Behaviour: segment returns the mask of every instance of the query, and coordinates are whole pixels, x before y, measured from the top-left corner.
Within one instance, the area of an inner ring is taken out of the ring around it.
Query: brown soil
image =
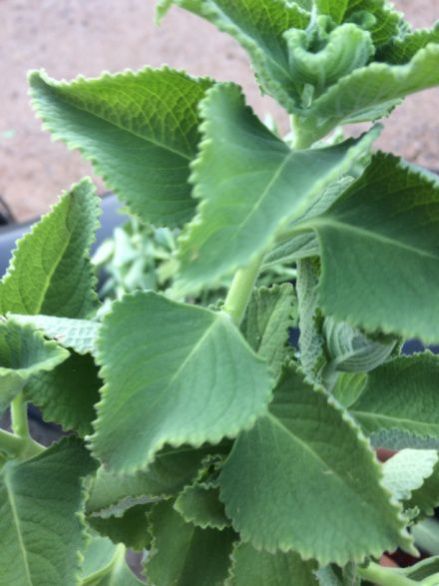
[[[147,64],[158,66],[165,63],[178,68],[184,68],[197,75],[209,75],[219,79],[237,81],[244,86],[250,102],[261,115],[268,112],[279,115],[276,107],[269,99],[261,97],[253,81],[246,57],[233,40],[215,31],[211,25],[174,8],[159,29],[153,23],[154,4],[153,0],[14,0],[0,0],[0,63],[1,71],[0,102],[3,108],[0,123],[0,194],[4,196],[20,219],[27,219],[46,210],[61,191],[90,171],[89,165],[76,153],[68,152],[61,143],[52,143],[48,134],[42,132],[29,106],[26,84],[26,72],[33,68],[45,68],[52,77],[70,79],[80,72],[87,76],[98,76],[103,69],[113,72],[127,68],[137,69]],[[410,98],[388,121],[380,146],[431,168],[439,168],[438,152],[439,118],[439,90],[432,90]],[[439,6],[435,0],[398,0],[394,2],[416,26],[429,26],[439,15]]]

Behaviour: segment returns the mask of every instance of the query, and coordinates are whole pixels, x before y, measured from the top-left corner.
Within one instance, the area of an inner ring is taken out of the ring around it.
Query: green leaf
[[[418,337],[427,342],[439,341],[439,321],[430,318],[438,307],[439,271],[439,256],[436,239],[439,223],[439,181],[433,175],[404,163],[395,157],[381,153],[376,155],[366,171],[326,213],[301,224],[301,230],[312,229],[317,231],[321,249],[322,274],[319,289],[319,302],[325,314],[370,331],[398,334],[405,338]]]
[[[406,549],[411,547],[411,541],[405,529],[400,507],[390,497],[390,493],[383,487],[380,468],[365,439],[349,417],[321,390],[315,390],[306,383],[302,375],[290,368],[281,379],[268,415],[261,417],[250,431],[241,433],[220,475],[221,497],[226,505],[226,512],[244,542],[250,541],[254,547],[271,552],[293,550],[305,559],[313,558],[323,565],[332,562],[342,566],[349,561],[361,561],[367,556],[379,556],[384,551],[400,546]]]
[[[363,391],[367,381],[367,373],[340,373],[337,379],[335,386],[332,390],[332,395],[345,407],[349,408],[356,401]]]
[[[129,476],[122,476],[111,472],[103,468],[99,468],[90,488],[87,509],[87,513],[97,513],[110,512],[116,509],[120,510],[121,503],[130,502],[147,497],[169,497],[175,495],[194,480],[201,466],[203,460],[206,456],[207,450],[203,449],[196,450],[186,445],[177,449],[165,448],[158,453],[146,472],[142,472]]]
[[[54,369],[68,358],[68,352],[53,342],[45,341],[42,335],[31,327],[19,325],[12,320],[0,320],[0,414],[7,408],[9,404],[22,389],[28,380],[35,375],[48,372]]]
[[[343,124],[376,120],[386,115],[407,95],[439,85],[439,71],[437,64],[439,56],[439,44],[430,44],[416,53],[410,61],[402,65],[393,65],[375,62],[366,67],[357,69],[349,75],[342,78],[317,99],[313,103],[309,109],[305,111],[300,124],[302,136],[313,137],[308,140],[314,141],[324,136],[337,126]]]
[[[216,483],[196,483],[185,488],[175,501],[174,508],[183,518],[186,522],[191,523],[203,529],[209,528],[221,530],[231,525],[230,521],[227,517],[225,512],[223,503],[219,500],[219,488]]]
[[[386,0],[349,0],[349,5],[345,15],[345,20],[352,22],[369,31],[372,37],[375,47],[386,46],[395,37],[400,36],[401,32],[408,24],[404,21],[403,14],[394,10],[394,6]],[[333,2],[337,5],[337,0]]]
[[[95,536],[93,536],[88,542],[83,552],[82,573],[81,577],[83,581],[87,581],[97,573],[104,572],[110,568],[111,568],[116,551],[116,547],[109,539]]]
[[[235,536],[232,530],[226,529],[222,531],[211,529],[201,529],[191,524],[185,523],[182,517],[172,508],[172,502],[165,502],[155,506],[150,517],[152,530],[154,537],[152,550],[146,566],[146,575],[154,586],[204,586],[222,586],[227,575],[230,562],[229,558]]]
[[[0,584],[17,586],[77,586],[80,568],[80,552],[86,543],[81,516],[83,501],[81,478],[94,471],[94,463],[78,440],[67,439],[52,447],[36,458],[22,463],[12,461],[5,464],[0,473]]]
[[[232,36],[248,53],[258,81],[264,93],[269,94],[290,112],[295,111],[299,105],[302,83],[295,80],[290,69],[288,50],[283,34],[291,28],[305,29],[311,17],[295,3],[287,2],[283,0],[247,0],[241,3],[234,0],[166,0],[159,3],[158,15],[164,15],[172,3],[180,6],[208,20],[220,30]]]
[[[434,28],[417,30],[401,37],[397,37],[390,43],[384,46],[379,55],[379,59],[385,62],[397,65],[406,64],[421,50],[431,43],[439,44],[439,23],[435,24]]]
[[[409,508],[417,508],[420,512],[422,516],[430,516],[434,515],[435,510],[439,505],[439,464],[436,464],[432,473],[418,489],[413,491],[410,499],[406,506]],[[416,450],[418,453],[420,450]]]
[[[83,180],[63,195],[57,205],[33,227],[31,231],[19,240],[7,272],[0,283],[0,312],[4,314],[8,312],[33,315],[39,313],[56,316],[77,318],[86,317],[96,309],[98,301],[94,289],[96,281],[88,255],[98,223],[99,209],[99,201],[94,187],[89,180]]]
[[[128,566],[125,560],[126,551],[123,545],[115,547],[110,540],[102,538],[94,537],[89,543],[84,553],[83,574],[83,578],[81,582],[81,586],[142,586],[144,583],[137,579]]]
[[[45,421],[58,423],[65,431],[74,430],[82,437],[93,432],[92,422],[96,417],[95,406],[99,400],[99,393],[102,383],[98,375],[98,370],[91,356],[72,353],[64,362],[49,372],[40,373],[29,380],[24,389],[25,398],[41,409]]]
[[[433,450],[421,450],[403,449],[383,464],[383,483],[398,501],[405,501],[409,500],[414,492],[422,487],[426,479],[430,478],[439,459],[437,451]]]
[[[95,350],[95,344],[100,325],[98,322],[86,320],[63,318],[41,315],[28,315],[9,314],[17,323],[24,324],[28,324],[42,331],[46,337],[51,338],[64,347],[72,349],[78,354],[93,354]]]
[[[141,551],[149,547],[151,540],[147,515],[151,506],[150,504],[139,504],[128,508],[119,515],[114,515],[103,517],[96,515],[91,515],[87,517],[87,521],[90,526],[101,535],[110,538],[113,543],[117,544],[122,543],[127,547],[136,551]]]
[[[275,586],[291,586],[296,584],[302,586],[319,586],[315,573],[318,565],[313,561],[304,561],[294,552],[285,553],[277,552],[273,554],[263,551],[258,551],[249,544],[239,543],[232,553],[232,565],[229,578],[226,583],[227,586],[266,586],[271,583]]]
[[[103,176],[108,186],[116,192],[142,220],[161,225],[178,225],[187,221],[192,215],[194,206],[188,181],[190,160],[195,156],[199,139],[197,105],[213,82],[207,79],[194,79],[183,73],[166,68],[155,70],[146,68],[136,73],[129,71],[116,75],[105,74],[97,79],[78,78],[70,83],[54,81],[42,73],[34,72],[29,76],[34,107],[48,129],[52,131],[54,138],[63,140],[69,148],[79,149],[86,158],[91,160],[97,173]]]
[[[437,415],[439,411],[439,395],[437,391],[439,383],[439,358],[430,353],[426,353],[409,357],[399,357],[383,365],[368,375],[367,383],[360,397],[349,409],[352,414],[368,434],[389,430],[401,432],[403,436],[408,433],[416,437],[439,439],[439,423]]]
[[[265,127],[245,104],[240,88],[232,84],[219,84],[209,92],[207,97],[201,104],[203,140],[198,158],[194,163],[191,181],[195,184],[195,196],[201,200],[197,217],[184,230],[180,239],[179,257],[181,262],[181,275],[177,286],[184,291],[199,288],[250,263],[270,247],[281,228],[306,211],[329,185],[351,169],[355,162],[366,154],[378,134],[377,128],[357,141],[349,140],[339,145],[306,151],[293,151]]]
[[[289,330],[295,325],[296,310],[294,290],[290,283],[268,288],[263,287],[254,290],[241,327],[241,331],[253,350],[269,364],[277,380],[279,376],[284,362],[291,353],[291,348],[288,348]]]
[[[109,469],[128,474],[146,468],[153,460],[156,453],[166,444],[176,447],[186,444],[198,447],[206,442],[217,443],[224,437],[234,438],[242,429],[250,427],[259,415],[265,411],[271,396],[272,378],[265,363],[251,350],[227,314],[170,301],[164,297],[151,292],[125,297],[123,301],[113,305],[113,310],[104,321],[101,331],[98,356],[102,368],[101,373],[106,383],[98,409],[98,419],[95,423],[95,433],[91,440],[93,452]]]

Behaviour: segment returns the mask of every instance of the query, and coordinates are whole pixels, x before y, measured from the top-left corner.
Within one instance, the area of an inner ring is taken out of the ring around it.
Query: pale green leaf
[[[51,338],[64,347],[69,348],[82,355],[88,353],[93,354],[95,350],[95,343],[99,330],[100,324],[95,321],[55,317],[43,315],[27,315],[9,314],[17,323],[24,324],[29,324],[43,332],[45,336]]]
[[[97,79],[78,78],[70,83],[54,81],[42,73],[34,72],[29,76],[34,107],[48,129],[52,131],[54,138],[63,140],[71,149],[79,149],[85,157],[91,160],[97,172],[130,208],[145,221],[158,224],[177,225],[186,222],[192,215],[194,206],[188,182],[190,161],[195,156],[199,139],[198,129],[199,121],[197,105],[213,82],[206,79],[194,79],[181,72],[169,69],[153,70],[147,68],[136,73],[129,71],[116,75],[105,74]]]
[[[374,42],[375,47],[386,46],[394,37],[401,35],[401,30],[408,26],[403,17],[402,13],[395,11],[393,4],[385,0],[349,0],[347,9],[343,19],[352,22],[369,31]],[[336,5],[339,0],[329,0],[329,2]]]
[[[159,497],[169,497],[175,495],[194,480],[208,451],[204,448],[197,450],[186,445],[177,449],[166,448],[160,451],[146,471],[129,476],[115,474],[103,468],[99,468],[90,488],[87,504],[87,513],[109,514],[124,507],[124,503],[135,502],[146,498]]]
[[[98,223],[99,209],[99,201],[94,187],[89,180],[83,180],[63,195],[57,205],[33,227],[31,231],[19,240],[7,272],[0,284],[0,310],[3,314],[7,312],[32,315],[40,313],[55,316],[77,318],[86,317],[97,308],[97,296],[94,290],[96,281],[88,255]]]
[[[106,383],[98,409],[98,418],[95,424],[95,433],[91,440],[93,452],[108,468],[121,473],[131,473],[146,468],[153,460],[156,453],[166,444],[176,447],[186,444],[198,447],[206,442],[217,443],[224,437],[234,437],[243,429],[250,427],[265,410],[270,399],[273,381],[267,366],[250,348],[227,314],[169,301],[164,297],[151,292],[125,297],[123,301],[114,304],[112,311],[103,322],[98,347],[98,358],[102,368],[101,373]]]
[[[176,4],[204,18],[214,24],[219,30],[232,36],[247,51],[257,78],[264,93],[268,93],[284,106],[290,112],[295,111],[300,103],[300,92],[304,84],[295,79],[290,68],[288,50],[283,34],[291,28],[303,29],[308,25],[310,16],[296,4],[282,0],[247,0],[241,3],[234,0],[166,0],[159,3],[159,14],[163,15],[169,8],[171,4]]]
[[[122,511],[118,514],[102,517],[98,515],[89,515],[86,520],[90,526],[101,535],[110,538],[114,544],[122,543],[127,547],[135,551],[141,551],[149,547],[151,540],[147,515],[150,510],[151,505],[147,503],[145,504],[137,504]]]
[[[26,399],[40,408],[45,421],[57,423],[66,431],[75,430],[81,437],[93,432],[92,422],[96,417],[95,406],[99,400],[99,393],[102,383],[98,375],[98,370],[91,356],[72,353],[64,362],[49,372],[40,373],[29,380],[25,385],[24,392]]]
[[[54,369],[68,358],[68,352],[53,342],[46,341],[41,334],[29,326],[16,323],[12,320],[0,320],[0,414],[4,411],[17,394],[21,392],[27,381],[37,374],[46,373]]]
[[[323,565],[332,562],[342,566],[349,561],[361,561],[367,556],[379,556],[385,550],[399,547],[410,548],[412,542],[405,530],[401,509],[383,486],[380,468],[364,437],[348,416],[321,390],[315,390],[306,383],[302,375],[289,368],[279,384],[268,415],[261,417],[250,431],[241,433],[220,475],[221,497],[226,505],[226,511],[244,542],[250,541],[254,547],[272,552],[279,551],[297,551],[304,559],[315,558]]]
[[[426,479],[430,478],[439,459],[437,451],[433,450],[419,450],[405,449],[400,451],[383,464],[383,483],[398,501],[408,501],[414,492],[422,487]]]
[[[430,44],[416,53],[410,61],[401,65],[393,65],[374,62],[366,67],[357,69],[349,75],[342,78],[315,101],[304,113],[301,122],[301,132],[303,137],[308,136],[315,140],[326,135],[338,125],[363,121],[376,120],[387,114],[403,98],[410,94],[433,87],[439,84],[439,69],[437,65],[439,57],[439,44]]]
[[[104,572],[111,567],[116,551],[116,547],[109,539],[96,536],[93,536],[88,542],[83,552],[82,571],[81,577],[83,581],[87,581],[89,578],[97,573]]]
[[[362,392],[367,382],[367,373],[340,373],[337,378],[335,385],[331,392],[334,397],[345,407],[349,408],[358,398]]]
[[[150,517],[154,539],[151,552],[146,565],[146,576],[156,586],[222,586],[227,575],[230,562],[229,558],[235,534],[229,529],[219,531],[212,529],[202,529],[185,522],[181,516],[172,508],[172,502],[165,502],[155,506]]]
[[[430,516],[434,515],[435,510],[439,505],[439,464],[436,464],[432,473],[418,489],[412,492],[411,498],[406,506],[409,508],[415,508],[420,511],[422,516]],[[417,452],[421,450],[416,450]]]
[[[240,88],[231,84],[221,84],[210,90],[201,107],[204,124],[202,128],[203,140],[199,155],[193,165],[192,181],[195,185],[195,195],[201,200],[197,216],[184,230],[180,239],[179,257],[181,262],[181,275],[177,285],[183,290],[197,289],[248,264],[271,246],[277,233],[293,219],[302,215],[321,195],[328,186],[350,170],[356,161],[364,157],[378,134],[377,128],[357,141],[349,140],[339,145],[306,151],[293,151],[265,127],[245,104]]]
[[[226,582],[226,586],[294,586],[318,586],[319,582],[316,577],[317,564],[312,561],[302,561],[299,555],[293,552],[285,553],[281,552],[271,553],[254,549],[251,544],[239,543],[232,553],[232,565],[229,578]]]
[[[329,366],[335,370],[346,372],[368,372],[376,368],[387,360],[392,353],[396,345],[396,340],[393,338],[381,336],[372,337],[368,336],[356,328],[354,328],[345,322],[338,322],[329,316],[324,322],[323,331],[325,336],[327,349],[330,361]]]
[[[368,375],[367,383],[360,397],[349,409],[352,414],[368,434],[387,430],[401,432],[403,436],[408,433],[421,438],[439,439],[439,421],[437,415],[439,411],[439,358],[429,353],[424,354],[397,358],[383,365]],[[387,447],[384,442],[382,446]]]
[[[325,314],[365,329],[400,335],[405,338],[418,337],[427,342],[439,341],[439,322],[431,317],[439,308],[438,302],[439,278],[439,252],[437,246],[437,232],[439,228],[439,181],[434,176],[402,162],[395,157],[381,153],[376,155],[366,171],[327,212],[302,223],[301,229],[316,229],[320,243],[322,270],[319,292],[319,302]]]
[[[83,506],[82,483],[80,479],[93,471],[94,463],[82,445],[76,440],[68,439],[54,446],[38,457],[22,463],[12,461],[5,464],[0,473],[0,584],[14,586],[77,586],[80,567],[80,552],[85,544],[85,536],[80,516]]]
[[[94,537],[89,543],[84,553],[83,574],[82,580],[79,586],[141,586],[145,583],[136,578],[129,568],[125,560],[126,551],[123,545],[115,547],[109,539]]]
[[[288,283],[270,288],[259,288],[254,290],[241,327],[241,331],[249,344],[271,367],[276,379],[279,377],[284,362],[291,353],[291,348],[288,347],[289,331],[295,324],[295,319],[297,311],[293,286]]]
[[[209,528],[221,530],[231,525],[225,513],[224,506],[219,497],[219,488],[216,484],[210,483],[196,483],[185,488],[177,498],[174,505],[175,510],[183,517],[186,522],[191,523],[203,529]]]

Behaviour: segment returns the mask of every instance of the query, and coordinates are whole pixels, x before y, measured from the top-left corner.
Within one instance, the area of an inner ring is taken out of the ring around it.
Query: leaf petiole
[[[30,437],[27,410],[27,402],[25,401],[22,392],[11,402],[11,426],[13,431],[19,438],[26,439]]]
[[[400,574],[397,569],[385,568],[375,563],[370,563],[366,568],[358,568],[358,572],[361,577],[378,586],[412,586],[418,583]]]
[[[240,325],[243,318],[253,290],[254,285],[261,267],[263,259],[263,254],[254,259],[251,264],[244,268],[237,271],[224,303],[224,311],[229,314],[237,325]]]

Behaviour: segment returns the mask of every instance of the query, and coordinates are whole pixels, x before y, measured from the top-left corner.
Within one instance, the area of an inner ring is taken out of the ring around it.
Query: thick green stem
[[[11,403],[11,426],[13,431],[18,437],[26,439],[30,437],[28,420],[27,407],[27,403],[24,398],[21,392]]]
[[[371,563],[365,568],[358,568],[358,572],[361,577],[378,586],[414,586],[416,582],[400,574],[397,569],[387,568],[381,566],[375,563]]]
[[[246,268],[238,270],[234,278],[225,301],[223,310],[228,313],[237,325],[241,323],[246,309],[263,260],[263,256],[259,256]]]
[[[4,452],[9,456],[13,457],[17,455],[22,451],[24,444],[24,440],[4,430],[0,429],[0,452]]]

